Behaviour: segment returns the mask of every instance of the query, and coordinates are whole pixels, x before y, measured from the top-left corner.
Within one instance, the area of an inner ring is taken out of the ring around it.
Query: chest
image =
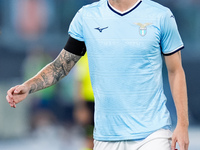
[[[114,54],[118,53],[120,55],[125,53],[135,55],[145,55],[151,53],[156,53],[160,51],[160,32],[159,25],[155,19],[151,19],[138,17],[107,17],[94,17],[84,18],[83,34],[85,39],[86,45],[89,48],[95,49],[103,52],[106,48],[106,53]],[[92,51],[95,53],[95,50]]]

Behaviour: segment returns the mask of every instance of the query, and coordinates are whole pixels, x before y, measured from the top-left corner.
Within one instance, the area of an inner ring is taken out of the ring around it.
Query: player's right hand
[[[6,98],[8,102],[11,107],[16,108],[16,104],[17,104],[23,100],[28,96],[29,92],[30,89],[26,85],[22,84],[23,85],[18,85],[9,89],[7,92],[7,94]]]

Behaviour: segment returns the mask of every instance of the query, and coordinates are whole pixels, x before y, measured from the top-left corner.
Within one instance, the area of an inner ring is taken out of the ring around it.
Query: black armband
[[[64,48],[65,50],[71,53],[76,55],[83,56],[86,52],[86,47],[84,42],[83,41],[79,41],[75,39],[70,36]]]

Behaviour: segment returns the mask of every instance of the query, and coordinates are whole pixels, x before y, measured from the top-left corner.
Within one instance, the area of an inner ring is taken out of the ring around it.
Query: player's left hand
[[[188,150],[189,142],[188,127],[182,126],[178,126],[177,124],[177,126],[173,133],[172,140],[172,146],[171,144],[172,150],[175,150],[176,146],[176,143],[178,143],[180,148],[180,150]]]

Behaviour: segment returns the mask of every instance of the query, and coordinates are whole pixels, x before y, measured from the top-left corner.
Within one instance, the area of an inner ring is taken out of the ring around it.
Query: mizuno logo
[[[108,27],[103,28],[97,27],[99,28],[94,28],[100,32],[102,32],[104,30],[108,28]]]

